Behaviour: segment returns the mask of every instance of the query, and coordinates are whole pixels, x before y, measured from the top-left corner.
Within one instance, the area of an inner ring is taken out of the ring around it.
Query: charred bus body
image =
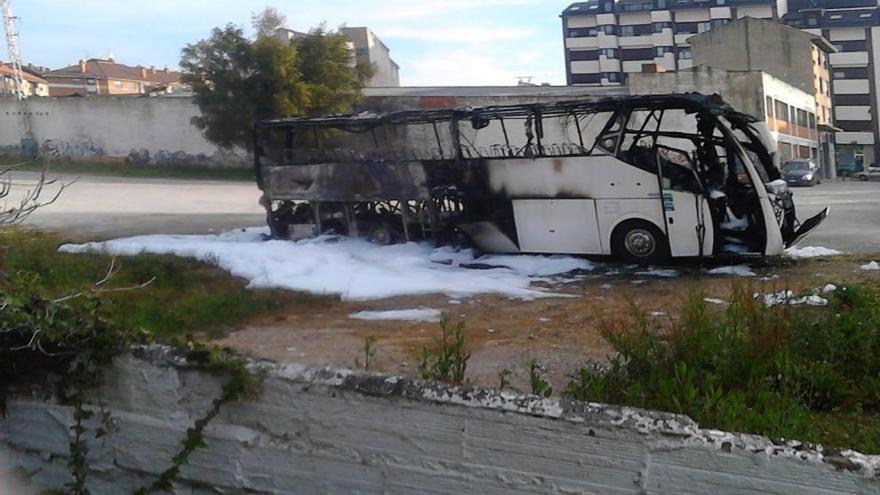
[[[451,110],[433,110],[266,121],[255,127],[255,166],[269,225],[277,238],[300,238],[327,232],[366,236],[379,244],[428,238],[451,243],[463,236],[484,252],[610,255],[633,261],[650,262],[669,257],[704,257],[724,253],[779,254],[825,220],[827,209],[802,224],[796,218],[791,195],[774,158],[775,145],[761,122],[731,109],[718,98],[693,94],[583,100],[550,104],[500,106]]]

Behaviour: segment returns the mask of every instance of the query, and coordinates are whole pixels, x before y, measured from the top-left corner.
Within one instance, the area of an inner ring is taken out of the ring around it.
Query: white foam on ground
[[[149,235],[60,247],[59,251],[69,253],[104,252],[115,255],[136,255],[141,253],[168,254],[193,258],[212,263],[248,281],[248,288],[279,288],[319,294],[337,295],[346,300],[369,300],[407,295],[444,294],[456,298],[496,292],[514,298],[532,299],[557,295],[548,290],[532,286],[534,282],[577,270],[591,270],[595,267],[587,260],[565,256],[487,255],[475,259],[473,250],[448,247],[433,248],[429,243],[414,243],[386,246],[379,246],[364,240],[326,236],[297,242],[263,239],[268,229],[253,228],[213,235]],[[470,269],[460,266],[473,263],[493,267],[488,269]]]
[[[643,271],[636,272],[636,275],[643,276],[648,276],[664,278],[675,278],[680,276],[680,272],[676,270],[670,269],[662,269],[653,267],[649,267],[647,270]]]
[[[873,271],[880,270],[880,263],[879,265],[877,261],[872,261],[860,267],[861,270],[869,271]]]
[[[823,247],[811,246],[804,246],[806,247],[795,248],[797,247],[790,248],[785,251],[787,257],[799,259],[819,257],[832,256],[844,254],[841,252],[836,250]]]
[[[724,266],[715,268],[708,271],[709,274],[714,275],[733,275],[743,277],[753,277],[757,275],[748,265],[733,265],[731,266]]]
[[[708,303],[721,305],[726,304],[723,300],[716,298],[711,298],[707,297],[703,299],[703,301]]]
[[[386,311],[363,311],[351,314],[349,318],[358,320],[373,321],[391,320],[402,321],[437,322],[441,321],[443,313],[440,310],[427,308],[420,308],[418,309],[392,310]]]
[[[816,294],[796,297],[792,290],[784,290],[774,293],[765,294],[757,293],[753,294],[756,299],[762,299],[765,305],[769,307],[780,305],[798,305],[821,306],[825,306],[829,304],[829,300]]]

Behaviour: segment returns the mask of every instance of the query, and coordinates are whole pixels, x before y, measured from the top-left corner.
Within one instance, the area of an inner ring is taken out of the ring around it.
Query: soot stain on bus
[[[791,193],[779,171],[773,139],[762,122],[732,109],[716,96],[688,94],[592,99],[546,104],[513,105],[447,110],[428,110],[273,120],[256,124],[254,146],[256,171],[269,226],[275,238],[296,239],[327,233],[364,236],[379,244],[431,239],[438,243],[470,243],[484,252],[610,255],[629,261],[652,263],[672,257],[710,257],[724,254],[779,255],[826,219],[828,209],[802,223],[797,220]]]

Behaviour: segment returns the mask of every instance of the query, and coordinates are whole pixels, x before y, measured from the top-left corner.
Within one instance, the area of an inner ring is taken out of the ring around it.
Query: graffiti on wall
[[[127,156],[111,156],[107,154],[102,146],[89,139],[83,139],[71,141],[56,139],[47,139],[38,144],[34,139],[23,139],[19,145],[0,146],[0,156],[14,155],[19,156],[43,156],[84,160],[99,159],[103,162],[107,161],[143,165],[178,166],[189,166],[219,168],[224,167],[245,167],[249,165],[249,160],[245,152],[218,150],[209,155],[204,153],[192,154],[181,151],[160,150],[152,151],[145,149],[131,150]]]
[[[159,150],[152,152],[146,149],[132,150],[126,158],[125,162],[144,165],[166,165],[171,166],[175,165],[213,167],[240,167],[249,165],[246,154],[233,151],[216,150],[211,156],[205,153],[191,154],[180,151]]]
[[[41,153],[46,156],[80,158],[102,156],[105,154],[103,148],[95,143],[91,140],[87,138],[73,141],[68,141],[56,139],[48,139],[43,142],[40,147]]]

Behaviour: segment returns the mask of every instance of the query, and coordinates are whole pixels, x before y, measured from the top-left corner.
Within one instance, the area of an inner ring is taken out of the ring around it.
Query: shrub
[[[666,329],[635,309],[630,317],[604,323],[603,335],[617,353],[604,373],[594,373],[582,368],[565,389],[566,395],[576,399],[622,404],[687,414],[705,426],[826,443],[830,446],[880,452],[878,407],[880,400],[880,291],[873,285],[854,285],[831,293],[829,306],[823,308],[782,306],[768,307],[753,296],[749,286],[734,286],[731,301],[726,310],[718,311],[704,303],[702,294],[695,290],[685,299],[679,318]]]
[[[471,354],[466,348],[466,338],[465,323],[460,321],[454,325],[450,325],[449,321],[444,317],[440,324],[441,330],[441,338],[438,344],[439,349],[433,353],[424,347],[420,350],[419,359],[419,374],[422,379],[444,382],[457,385],[464,383],[467,364]]]

